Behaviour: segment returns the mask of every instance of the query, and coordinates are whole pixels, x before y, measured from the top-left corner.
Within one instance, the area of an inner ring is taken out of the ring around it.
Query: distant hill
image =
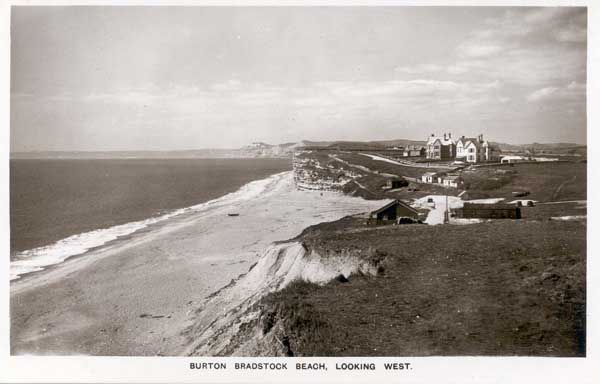
[[[502,152],[524,152],[532,154],[546,154],[569,155],[579,155],[583,156],[587,155],[587,147],[588,146],[574,143],[535,143],[518,145],[502,143],[491,143],[497,146]]]
[[[367,141],[315,141],[305,140],[298,142],[291,142],[280,144],[270,144],[263,142],[254,142],[241,148],[231,149],[208,149],[165,151],[49,151],[27,152],[14,152],[10,154],[10,159],[109,159],[113,158],[122,159],[149,158],[165,159],[170,158],[280,158],[291,157],[296,149],[304,147],[318,147],[336,149],[342,149],[379,150],[395,146],[404,147],[409,145],[418,146],[426,145],[424,141],[401,139],[393,140]],[[573,143],[536,143],[519,145],[493,142],[502,152],[513,152],[537,154],[547,154],[587,156],[587,146]]]
[[[400,146],[404,147],[409,146],[424,146],[426,145],[426,141],[413,140],[401,139],[396,139],[396,140],[374,141],[369,142],[372,143],[376,143],[387,147],[392,146]]]

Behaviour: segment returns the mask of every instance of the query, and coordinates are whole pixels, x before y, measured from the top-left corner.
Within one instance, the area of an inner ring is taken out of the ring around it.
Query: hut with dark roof
[[[392,224],[406,222],[417,222],[419,218],[419,212],[407,204],[399,200],[395,200],[370,213],[368,224]]]

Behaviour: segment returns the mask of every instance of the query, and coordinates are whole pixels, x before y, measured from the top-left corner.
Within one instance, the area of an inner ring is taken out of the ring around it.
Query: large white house
[[[483,135],[480,135],[476,138],[467,138],[463,136],[456,142],[456,160],[464,161],[470,163],[476,163],[484,161],[488,161],[497,160],[499,156],[499,151],[487,141],[483,139]]]
[[[438,137],[433,134],[428,138],[426,146],[426,158],[434,160],[450,160],[454,158],[455,154],[454,148],[455,144],[451,137],[451,134],[444,133],[443,137]]]

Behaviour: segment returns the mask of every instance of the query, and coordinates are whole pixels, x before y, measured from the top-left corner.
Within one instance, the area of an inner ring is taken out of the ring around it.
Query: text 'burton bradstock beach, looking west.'
[[[24,6],[11,8],[10,251],[10,346],[11,355],[323,357],[424,356],[499,356],[586,357],[587,144],[586,93],[587,8],[583,7],[46,7]]]

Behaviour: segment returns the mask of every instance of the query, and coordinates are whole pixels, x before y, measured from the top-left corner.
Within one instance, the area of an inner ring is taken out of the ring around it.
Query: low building
[[[455,210],[456,216],[460,218],[470,218],[493,219],[521,219],[521,211],[519,207],[511,204],[487,204],[471,203],[465,202],[462,208]]]
[[[421,157],[425,156],[426,152],[425,147],[409,146],[404,149],[403,153],[403,157]]]
[[[386,183],[386,189],[395,189],[399,188],[406,187],[410,184],[409,183],[408,181],[402,178],[397,178],[399,179],[388,179]]]
[[[464,182],[461,176],[459,175],[447,175],[449,176],[442,177],[441,180],[440,184],[441,184],[446,187],[458,188],[458,187],[462,186]]]
[[[421,177],[421,181],[425,183],[437,183],[438,181],[439,174],[435,172],[425,172]]]
[[[371,224],[391,224],[400,222],[403,219],[408,219],[416,221],[419,219],[419,212],[409,205],[399,200],[394,200],[381,208],[370,213],[368,223]]]
[[[500,149],[496,146],[491,144],[487,141],[485,141],[483,145],[484,152],[484,156],[486,161],[496,162],[500,160],[501,153]]]
[[[515,163],[524,162],[529,161],[529,158],[521,156],[509,155],[507,156],[503,156],[500,161],[501,161],[502,164]]]

